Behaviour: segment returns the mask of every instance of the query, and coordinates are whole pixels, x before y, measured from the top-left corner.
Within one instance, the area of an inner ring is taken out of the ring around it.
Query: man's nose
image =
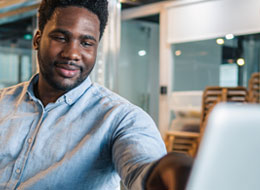
[[[76,41],[73,41],[69,42],[65,45],[63,50],[61,54],[62,58],[66,59],[67,60],[79,61],[81,57],[80,48]]]

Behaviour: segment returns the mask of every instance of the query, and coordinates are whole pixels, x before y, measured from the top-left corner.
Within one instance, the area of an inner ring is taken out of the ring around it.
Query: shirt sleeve
[[[149,115],[139,108],[135,108],[123,116],[120,121],[114,133],[113,138],[112,155],[115,168],[119,174],[125,186],[130,190],[144,190],[144,183],[148,174],[151,169],[162,156],[166,154],[166,149],[164,143],[158,130],[155,124]]]

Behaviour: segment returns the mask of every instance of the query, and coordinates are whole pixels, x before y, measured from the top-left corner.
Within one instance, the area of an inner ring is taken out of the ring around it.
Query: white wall
[[[260,31],[260,0],[221,0],[199,1],[194,1],[190,0],[189,3],[182,4],[182,5],[174,3],[168,6],[168,43],[176,43],[207,39],[214,38],[221,36],[225,36],[227,34],[232,33],[236,35],[247,34],[252,33],[256,33]]]

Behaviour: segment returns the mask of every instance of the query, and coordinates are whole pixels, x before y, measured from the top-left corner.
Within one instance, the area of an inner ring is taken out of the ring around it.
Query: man
[[[168,155],[159,160],[166,153],[163,142],[157,129],[150,117],[139,108],[131,104],[124,99],[97,84],[93,84],[88,77],[95,63],[98,44],[104,30],[108,18],[107,0],[43,0],[39,9],[39,29],[36,33],[33,40],[34,49],[37,50],[37,56],[40,72],[29,81],[0,91],[0,189],[65,190],[85,189],[90,190],[109,190],[118,189],[120,178],[128,189],[138,190],[143,189],[172,189],[177,186],[176,175],[183,171],[181,167],[190,162],[189,158],[178,159],[178,155]]]

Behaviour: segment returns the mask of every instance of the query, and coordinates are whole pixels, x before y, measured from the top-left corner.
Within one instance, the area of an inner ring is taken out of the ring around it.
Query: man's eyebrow
[[[88,35],[82,35],[81,38],[84,39],[89,39],[94,41],[97,42],[97,41],[94,36]]]
[[[59,28],[55,29],[49,33],[62,33],[62,34],[71,36],[72,35],[69,31],[62,29]]]

